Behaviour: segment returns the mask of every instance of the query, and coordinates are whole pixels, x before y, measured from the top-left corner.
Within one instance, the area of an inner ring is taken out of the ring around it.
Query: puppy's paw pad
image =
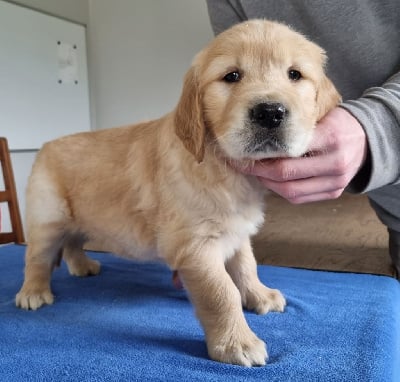
[[[250,291],[247,300],[246,307],[254,311],[259,314],[265,314],[270,311],[283,312],[286,305],[286,301],[284,297],[280,291],[275,289],[271,289],[261,285],[258,289],[250,293]]]
[[[225,363],[245,366],[249,367],[254,366],[260,366],[265,365],[268,359],[268,356],[265,343],[256,336],[250,331],[249,335],[240,338],[230,339],[227,344],[220,344],[210,348],[209,350],[209,354],[212,359]]]
[[[54,297],[50,290],[50,289],[39,291],[31,291],[22,289],[16,296],[16,306],[28,310],[36,310],[42,306],[46,304],[51,305],[54,301]]]

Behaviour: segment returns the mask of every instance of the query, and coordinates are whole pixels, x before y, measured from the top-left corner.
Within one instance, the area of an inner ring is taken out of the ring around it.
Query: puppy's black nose
[[[288,112],[286,108],[280,103],[260,103],[253,107],[249,112],[251,121],[264,128],[275,128],[279,127],[284,120]]]

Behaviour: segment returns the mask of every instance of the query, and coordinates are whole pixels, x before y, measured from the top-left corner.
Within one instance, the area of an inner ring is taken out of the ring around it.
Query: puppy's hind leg
[[[83,249],[84,239],[77,237],[70,237],[65,241],[64,246],[63,253],[63,257],[67,264],[68,269],[70,274],[76,276],[82,276],[97,275],[100,271],[100,264],[99,262],[88,257]]]
[[[236,253],[226,264],[226,268],[232,279],[240,292],[243,306],[249,310],[253,310],[259,314],[264,314],[270,311],[276,311],[281,312],[284,310],[286,303],[285,299],[279,290],[268,288],[261,283],[257,274],[257,266],[251,246],[250,239],[246,239],[243,243],[240,249]]]
[[[54,298],[50,288],[50,281],[53,268],[61,262],[61,251],[66,232],[66,228],[70,221],[71,214],[67,202],[61,193],[57,183],[47,170],[46,163],[41,161],[43,154],[39,153],[29,180],[26,197],[27,203],[27,238],[28,244],[25,259],[25,276],[23,285],[16,297],[16,305],[22,308],[36,310],[44,304],[52,304]]]
[[[23,285],[16,297],[16,305],[24,309],[30,309],[35,310],[45,304],[52,304],[54,299],[53,295],[50,288],[50,281],[53,268],[58,265],[61,259],[61,251],[63,234],[63,230],[58,223],[49,223],[36,226],[30,233],[28,237],[28,244],[25,259],[25,277]]]

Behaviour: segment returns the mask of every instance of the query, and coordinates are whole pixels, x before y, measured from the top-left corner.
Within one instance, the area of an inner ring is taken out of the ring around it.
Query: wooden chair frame
[[[8,205],[12,232],[0,232],[0,244],[13,243],[21,244],[25,242],[22,223],[17,195],[15,182],[7,139],[0,136],[0,159],[4,182],[5,190],[0,190],[0,202],[6,202]]]

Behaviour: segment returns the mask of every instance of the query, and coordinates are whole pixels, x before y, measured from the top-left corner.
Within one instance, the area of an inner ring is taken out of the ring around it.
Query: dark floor
[[[347,194],[336,200],[302,205],[292,205],[280,198],[272,194],[267,197],[266,223],[253,242],[256,257],[259,263],[295,267],[327,270],[394,275],[387,249],[387,234],[386,229],[379,221],[370,206],[366,197]]]

